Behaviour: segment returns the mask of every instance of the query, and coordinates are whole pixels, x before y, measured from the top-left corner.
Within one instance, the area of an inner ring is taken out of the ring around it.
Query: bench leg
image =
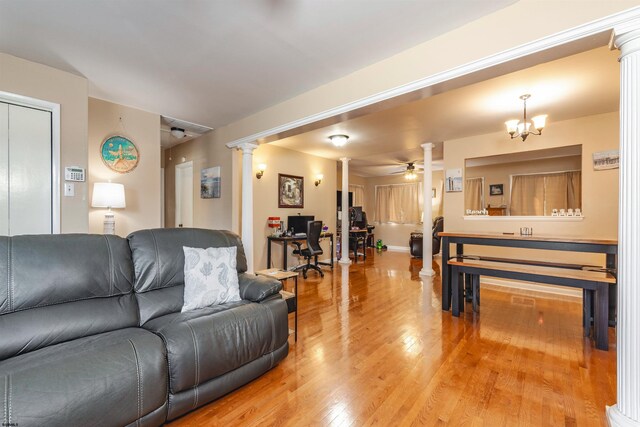
[[[466,273],[464,275],[465,278],[464,287],[465,300],[468,302],[472,302],[472,282],[474,274]]]
[[[455,266],[451,270],[451,301],[452,315],[459,318],[460,312],[460,307],[464,308],[464,302],[461,297],[462,297],[460,290],[461,290],[462,286],[460,278],[461,274]]]
[[[595,292],[595,307],[594,320],[595,332],[596,348],[602,350],[608,350],[608,325],[609,303],[609,285],[606,283],[597,283],[597,288]]]
[[[478,311],[479,313],[479,298],[480,294],[479,289],[480,279],[480,275],[476,274],[471,276],[472,295],[473,307],[473,311],[477,313]]]
[[[583,289],[583,332],[585,337],[590,335],[591,326],[593,314],[593,291],[588,289]]]

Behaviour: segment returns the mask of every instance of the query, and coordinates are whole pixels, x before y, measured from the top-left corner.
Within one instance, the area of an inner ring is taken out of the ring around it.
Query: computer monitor
[[[362,222],[363,220],[363,210],[361,206],[355,206],[351,208],[350,209],[350,220],[353,222]]]
[[[293,228],[294,233],[307,233],[307,223],[310,221],[314,221],[315,216],[294,215],[296,216],[288,216],[287,229],[290,230]]]

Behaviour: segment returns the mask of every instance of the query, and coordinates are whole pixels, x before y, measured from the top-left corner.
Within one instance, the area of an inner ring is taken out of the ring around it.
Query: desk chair
[[[304,279],[307,279],[307,270],[312,269],[318,271],[323,278],[324,274],[320,267],[311,263],[311,259],[324,253],[319,243],[320,236],[322,229],[322,221],[309,221],[307,224],[307,248],[302,248],[300,242],[291,242],[298,247],[292,253],[302,255],[308,263],[297,266],[293,271],[302,270]]]

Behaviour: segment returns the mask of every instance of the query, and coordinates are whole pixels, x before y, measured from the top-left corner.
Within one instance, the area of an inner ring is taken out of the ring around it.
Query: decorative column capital
[[[351,159],[347,157],[343,157],[339,159],[341,160],[343,164],[346,163],[348,163]]]
[[[431,150],[436,146],[432,143],[423,143],[425,144],[421,144],[421,147],[426,150],[431,149]]]
[[[609,44],[610,49],[620,49],[622,57],[632,53],[640,51],[640,19],[636,19],[614,27]]]
[[[247,153],[251,154],[254,150],[258,148],[258,144],[253,142],[245,142],[238,144],[235,149],[241,150],[243,153]]]

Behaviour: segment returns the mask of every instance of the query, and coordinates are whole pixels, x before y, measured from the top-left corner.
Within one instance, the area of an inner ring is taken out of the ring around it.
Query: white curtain
[[[528,175],[513,175],[512,181],[510,215],[536,216],[551,215],[554,209],[572,209],[581,208],[581,170],[555,173]]]
[[[476,210],[480,210],[484,208],[484,180],[481,176],[480,178],[470,178],[466,179],[464,192],[465,206],[465,212],[467,209]]]
[[[353,206],[364,206],[364,186],[360,185],[353,184],[349,185],[349,192],[353,192]]]
[[[422,183],[410,183],[408,184],[386,185],[379,185],[375,187],[375,208],[374,217],[376,222],[384,223],[416,224],[420,223],[423,210],[423,206]]]

